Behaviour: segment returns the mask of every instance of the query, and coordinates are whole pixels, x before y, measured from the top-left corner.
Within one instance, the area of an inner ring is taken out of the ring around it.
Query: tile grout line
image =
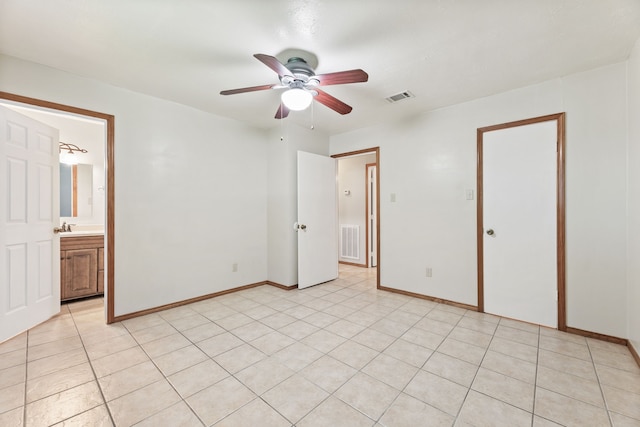
[[[465,394],[465,396],[455,416],[454,421],[454,425],[458,421],[460,414],[472,388],[476,378],[488,351],[491,344],[492,343],[501,321],[501,318],[496,325],[490,340],[485,350],[482,358],[478,364],[476,371],[473,378],[470,383]],[[454,330],[452,329],[451,333]],[[494,398],[489,396],[487,397]],[[506,403],[508,402],[503,402]]]
[[[531,427],[534,426],[536,414],[535,415],[536,406],[537,386],[538,372],[540,357],[541,330],[538,326],[538,331],[536,355],[535,371],[534,382],[533,395],[532,410]]]
[[[173,324],[168,320],[163,317],[163,320],[175,329],[177,333],[181,335],[193,345],[205,354],[206,354],[208,358],[218,366],[219,366],[230,375],[228,376],[233,378],[244,386],[253,393],[256,397],[250,401],[238,408],[232,412],[226,415],[221,419],[215,422],[217,423],[230,416],[243,408],[258,399],[259,399],[280,415],[285,419],[287,419],[287,417],[263,399],[261,395],[259,395],[252,390],[231,372],[226,368],[215,361],[213,357],[208,354],[201,349],[196,342],[193,341],[183,334],[183,331],[177,330]],[[139,343],[139,345],[141,348],[158,369],[167,381],[190,409],[203,424],[206,425],[197,413],[194,408],[193,409],[186,400],[180,394],[175,388],[168,378],[156,364],[153,359]],[[249,345],[253,348],[262,353],[265,353],[259,349],[254,346],[249,342],[246,341],[232,332],[236,328],[232,329],[228,329],[220,325],[213,320],[207,318],[208,321],[216,325],[226,332],[232,335],[240,340],[245,344]],[[230,306],[221,302],[224,305],[237,312],[223,318],[232,316],[236,314],[244,314],[241,312],[239,312]],[[274,385],[271,389],[275,387],[285,381],[290,377],[284,379],[280,382]],[[256,362],[249,365],[243,369],[247,368],[254,365],[260,362]],[[255,321],[259,322],[260,321],[257,319],[250,318],[252,322]],[[277,313],[281,313],[286,314],[281,310],[276,310]],[[225,352],[219,354],[223,354],[238,347],[233,347],[235,348],[230,349]],[[265,354],[266,358],[270,358],[272,355]],[[289,346],[286,346],[278,351],[282,350],[294,344],[290,344]],[[257,303],[257,302],[250,298],[246,298],[248,299]],[[215,384],[223,380],[221,380],[209,386],[210,387]],[[182,371],[190,367],[187,367],[178,372]],[[243,326],[241,324],[238,328]],[[274,329],[275,332],[279,332],[278,331]],[[314,407],[310,412],[316,408]],[[294,340],[298,342],[300,340]],[[296,303],[302,305],[304,304]],[[299,319],[295,318],[298,320],[303,320]],[[268,327],[268,325],[264,325]],[[265,324],[261,322],[260,322],[260,323]]]
[[[611,412],[607,401],[596,365],[589,343],[588,339],[585,338],[585,340],[591,361],[597,381],[599,390],[602,397],[605,411],[606,411],[609,422],[612,427],[614,426],[613,420],[611,416]]]
[[[600,382],[595,363],[592,358],[591,349],[585,339],[585,346],[589,352],[590,361],[552,350],[542,348],[540,349],[561,356],[570,358],[587,363],[592,363],[593,371],[596,376],[596,382],[603,398],[603,402],[605,403],[605,407],[601,407],[594,404],[583,399],[572,396],[560,391],[553,390],[549,388],[541,386],[537,386],[540,388],[562,396],[567,398],[595,408],[605,409],[606,413],[613,412],[609,410],[603,393],[602,386]],[[569,376],[593,382],[593,381],[574,374],[570,372],[564,372],[552,367],[543,366],[544,368],[565,374]],[[618,368],[608,367],[611,369],[616,369]],[[580,345],[580,344],[569,342],[573,344]],[[610,419],[610,421],[613,426],[613,422]],[[549,337],[555,339],[554,337]]]
[[[343,385],[337,388],[337,389],[330,393],[325,390],[317,385],[312,384],[327,393],[327,396],[319,402],[299,419],[298,422],[301,421],[321,405],[332,397],[344,403],[358,412],[373,422],[377,422],[370,417],[351,405],[335,396],[333,395],[352,378],[355,376],[355,372]],[[305,345],[307,344],[300,342],[305,338],[318,332],[319,331],[326,331],[330,333],[334,333],[325,328],[345,318],[342,318],[322,327],[319,327],[318,330],[306,336],[299,340],[291,337],[289,337],[293,339],[297,342]],[[259,398],[275,411],[281,415],[288,421],[291,422],[287,417],[263,399],[262,396],[258,396]],[[291,376],[286,379],[275,385],[270,389],[264,392],[263,394],[283,383],[283,382],[292,377],[299,374],[304,368],[300,369],[302,370],[296,372]],[[363,292],[358,293],[358,294],[348,298],[339,303],[333,303],[327,307],[327,308],[336,306],[347,300],[354,298]],[[339,345],[329,351],[325,353],[321,352],[322,356],[315,360],[318,360],[324,356],[333,357],[328,354],[339,346]],[[363,280],[356,282],[353,284],[349,285],[349,287],[355,284],[360,283],[368,279],[363,279]],[[329,314],[324,312],[324,310],[316,310],[316,313],[322,313]],[[340,290],[335,290],[324,295],[332,294]],[[301,319],[296,319],[299,321],[304,321],[305,318],[313,315],[313,314]],[[279,351],[283,350],[293,345],[292,343],[291,345],[287,346],[282,349],[278,350]],[[316,351],[320,351],[314,347],[308,346]],[[292,422],[292,426],[295,426],[296,422]],[[308,307],[303,304],[299,304],[306,307]],[[356,373],[361,371],[362,370],[357,370]],[[274,355],[266,355],[270,357]],[[305,380],[310,381],[306,378],[305,376]],[[318,298],[322,299],[322,296]],[[280,313],[284,313],[282,310]],[[351,339],[345,339],[348,341]],[[324,300],[330,302],[332,301]]]
[[[167,376],[157,364],[153,357],[150,356],[143,346],[133,335],[127,326],[123,324],[123,325],[142,352],[148,357],[150,361],[162,376],[163,378],[176,393],[180,399],[190,410],[202,424],[204,426],[208,426],[200,417],[187,401],[174,386]],[[178,333],[194,345],[197,345],[183,335],[181,331],[177,330],[170,322],[163,318],[161,318]],[[119,398],[133,393],[149,385],[151,385],[161,381],[162,380],[158,380],[118,397]],[[168,408],[164,408],[159,411],[152,414],[137,422],[136,424],[148,419],[156,415],[163,410]],[[189,368],[185,368],[181,370],[174,373],[175,374]],[[170,354],[171,352],[157,356],[161,357],[166,354]],[[144,361],[139,364],[145,363]],[[163,339],[163,337],[157,339]],[[172,405],[170,407],[175,405],[175,403]],[[207,354],[209,358],[211,357]],[[138,364],[133,366],[140,365]],[[156,340],[152,340],[151,342]]]
[[[109,418],[113,426],[116,425],[112,414],[110,409],[108,405],[101,386],[95,371],[93,365],[92,361],[87,351],[84,340],[77,325],[75,317],[73,312],[69,307],[69,312],[71,317],[73,321],[74,326],[79,337],[88,362],[92,372],[94,380],[99,390],[102,401],[109,416]],[[95,407],[82,412],[82,413],[86,412],[95,408]],[[69,418],[72,418],[80,414],[76,414]]]
[[[396,338],[389,344],[381,350],[377,350],[363,344],[360,344],[374,351],[377,351],[378,353],[375,357],[370,360],[361,368],[356,371],[356,373],[361,373],[382,383],[389,386],[391,386],[377,378],[375,378],[363,371],[368,365],[380,355],[384,353],[384,351],[390,347],[402,337],[406,331],[404,331],[403,334]],[[421,367],[418,367],[418,370],[407,383],[408,384],[404,386],[403,390],[399,390],[398,395],[385,407],[380,416],[376,419],[371,420],[379,424],[382,418],[389,409],[396,401],[398,397],[402,394],[404,389],[420,371]],[[408,303],[408,301],[401,305],[397,307],[392,311],[375,322],[365,328],[364,330],[368,329],[380,320],[387,317],[388,315],[397,311],[403,306]],[[407,330],[413,327],[420,321],[429,313],[435,309],[434,307],[426,313],[411,325]],[[341,399],[337,397],[335,397],[362,414],[366,417],[371,419],[371,417]],[[332,396],[346,384],[350,380],[356,375],[354,374],[344,383],[333,392],[329,395]],[[433,353],[423,362],[422,367],[427,362]],[[357,309],[354,313],[363,310],[361,309]],[[387,355],[397,360],[400,360],[390,355]],[[358,295],[355,295],[351,298],[354,298]],[[351,338],[347,340],[347,341],[351,341]],[[373,329],[378,332],[383,332]],[[325,354],[330,357],[328,353]],[[370,304],[364,307],[368,307]],[[392,385],[391,387],[395,389]],[[355,336],[359,334],[353,335]]]
[[[453,330],[456,327],[454,326],[444,338],[432,352],[429,356],[418,369],[416,372],[400,391],[400,392],[393,400],[385,409],[377,420],[373,420],[380,424],[380,421],[397,400],[399,396],[403,394],[415,398],[411,395],[405,392],[405,391],[408,386],[415,378],[425,365],[431,358],[436,352],[438,347],[440,346]],[[417,323],[426,318],[426,316],[438,307],[439,303],[435,303],[435,305],[417,321],[410,327],[414,327]],[[447,413],[425,402],[424,403],[446,414]],[[393,342],[397,342],[396,341],[401,338],[399,337]],[[388,346],[385,349],[389,347],[393,343]],[[382,354],[382,352],[379,353]]]
[[[186,336],[182,332],[184,331],[177,331],[181,335],[195,346],[207,356],[209,360],[210,360],[222,369],[229,374],[229,376],[233,378],[253,393],[256,397],[233,411],[226,415],[222,418],[213,423],[216,424],[229,417],[240,410],[253,402],[258,399],[259,399],[284,418],[288,420],[285,416],[263,399],[262,400],[262,396],[256,393],[245,384],[231,372],[226,368],[214,360],[214,358],[208,354],[198,346],[196,342],[193,341]],[[214,321],[207,318],[210,322],[216,325],[226,332],[231,334],[253,348],[263,353],[261,350],[256,348],[249,343],[245,341],[241,338],[234,334],[230,331],[218,324]],[[200,417],[193,407],[188,403],[186,399],[182,397],[178,391],[176,390],[178,394],[189,408],[196,416],[200,420],[204,426],[208,426]],[[223,380],[219,380],[205,388],[205,389],[219,383],[219,382]],[[254,365],[260,362],[256,362],[249,365],[243,369],[247,368]],[[167,380],[173,388],[173,384],[172,384],[167,377]],[[235,348],[226,351],[231,351],[238,347],[233,347]],[[251,317],[252,321],[258,321],[252,318]],[[265,354],[267,358],[271,356]],[[275,387],[281,383],[279,383],[273,386]],[[187,368],[177,372],[183,371]],[[283,383],[286,379],[282,381]],[[223,352],[222,354],[227,353]],[[194,395],[198,393],[196,392]]]

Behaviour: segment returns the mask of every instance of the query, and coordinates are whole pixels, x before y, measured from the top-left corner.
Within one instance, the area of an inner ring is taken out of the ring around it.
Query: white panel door
[[[59,193],[58,130],[0,106],[0,191],[0,279],[0,343],[48,319],[60,311],[60,262],[59,237],[53,233],[53,228],[59,225]]]
[[[297,177],[298,187],[298,288],[304,288],[338,278],[337,190],[336,169],[336,160],[329,157],[298,151]]]
[[[368,246],[369,267],[377,267],[377,214],[376,210],[377,202],[377,185],[376,181],[377,171],[377,166],[367,166],[367,199],[368,203],[367,204],[368,238]]]
[[[557,175],[556,155],[557,139],[557,120],[543,122],[486,132],[483,137],[483,194],[484,302],[485,312],[557,328],[557,231],[556,189]]]

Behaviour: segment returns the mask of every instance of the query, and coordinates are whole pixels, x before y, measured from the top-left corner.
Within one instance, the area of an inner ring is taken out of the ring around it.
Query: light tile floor
[[[376,272],[342,265],[339,280],[303,290],[288,291],[263,286],[105,326],[101,299],[67,304],[60,315],[5,343],[0,344],[0,426],[262,426],[541,426],[640,426],[640,370],[626,347],[374,289]]]

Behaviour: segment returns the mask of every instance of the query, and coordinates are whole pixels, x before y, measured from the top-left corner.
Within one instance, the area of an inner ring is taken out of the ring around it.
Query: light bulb
[[[281,95],[281,99],[284,105],[291,110],[296,111],[300,111],[305,109],[309,107],[313,99],[313,95],[309,91],[299,88],[293,88],[286,91]]]
[[[70,165],[78,164],[78,160],[76,155],[72,152],[68,152],[64,151],[64,152],[60,153],[60,157],[59,161],[62,163]]]

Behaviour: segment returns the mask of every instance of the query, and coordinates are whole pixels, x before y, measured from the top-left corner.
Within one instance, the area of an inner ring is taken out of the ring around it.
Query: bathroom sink
[[[102,230],[79,230],[77,231],[65,232],[61,232],[60,235],[61,238],[70,237],[93,236],[97,236],[104,235],[104,231]]]

